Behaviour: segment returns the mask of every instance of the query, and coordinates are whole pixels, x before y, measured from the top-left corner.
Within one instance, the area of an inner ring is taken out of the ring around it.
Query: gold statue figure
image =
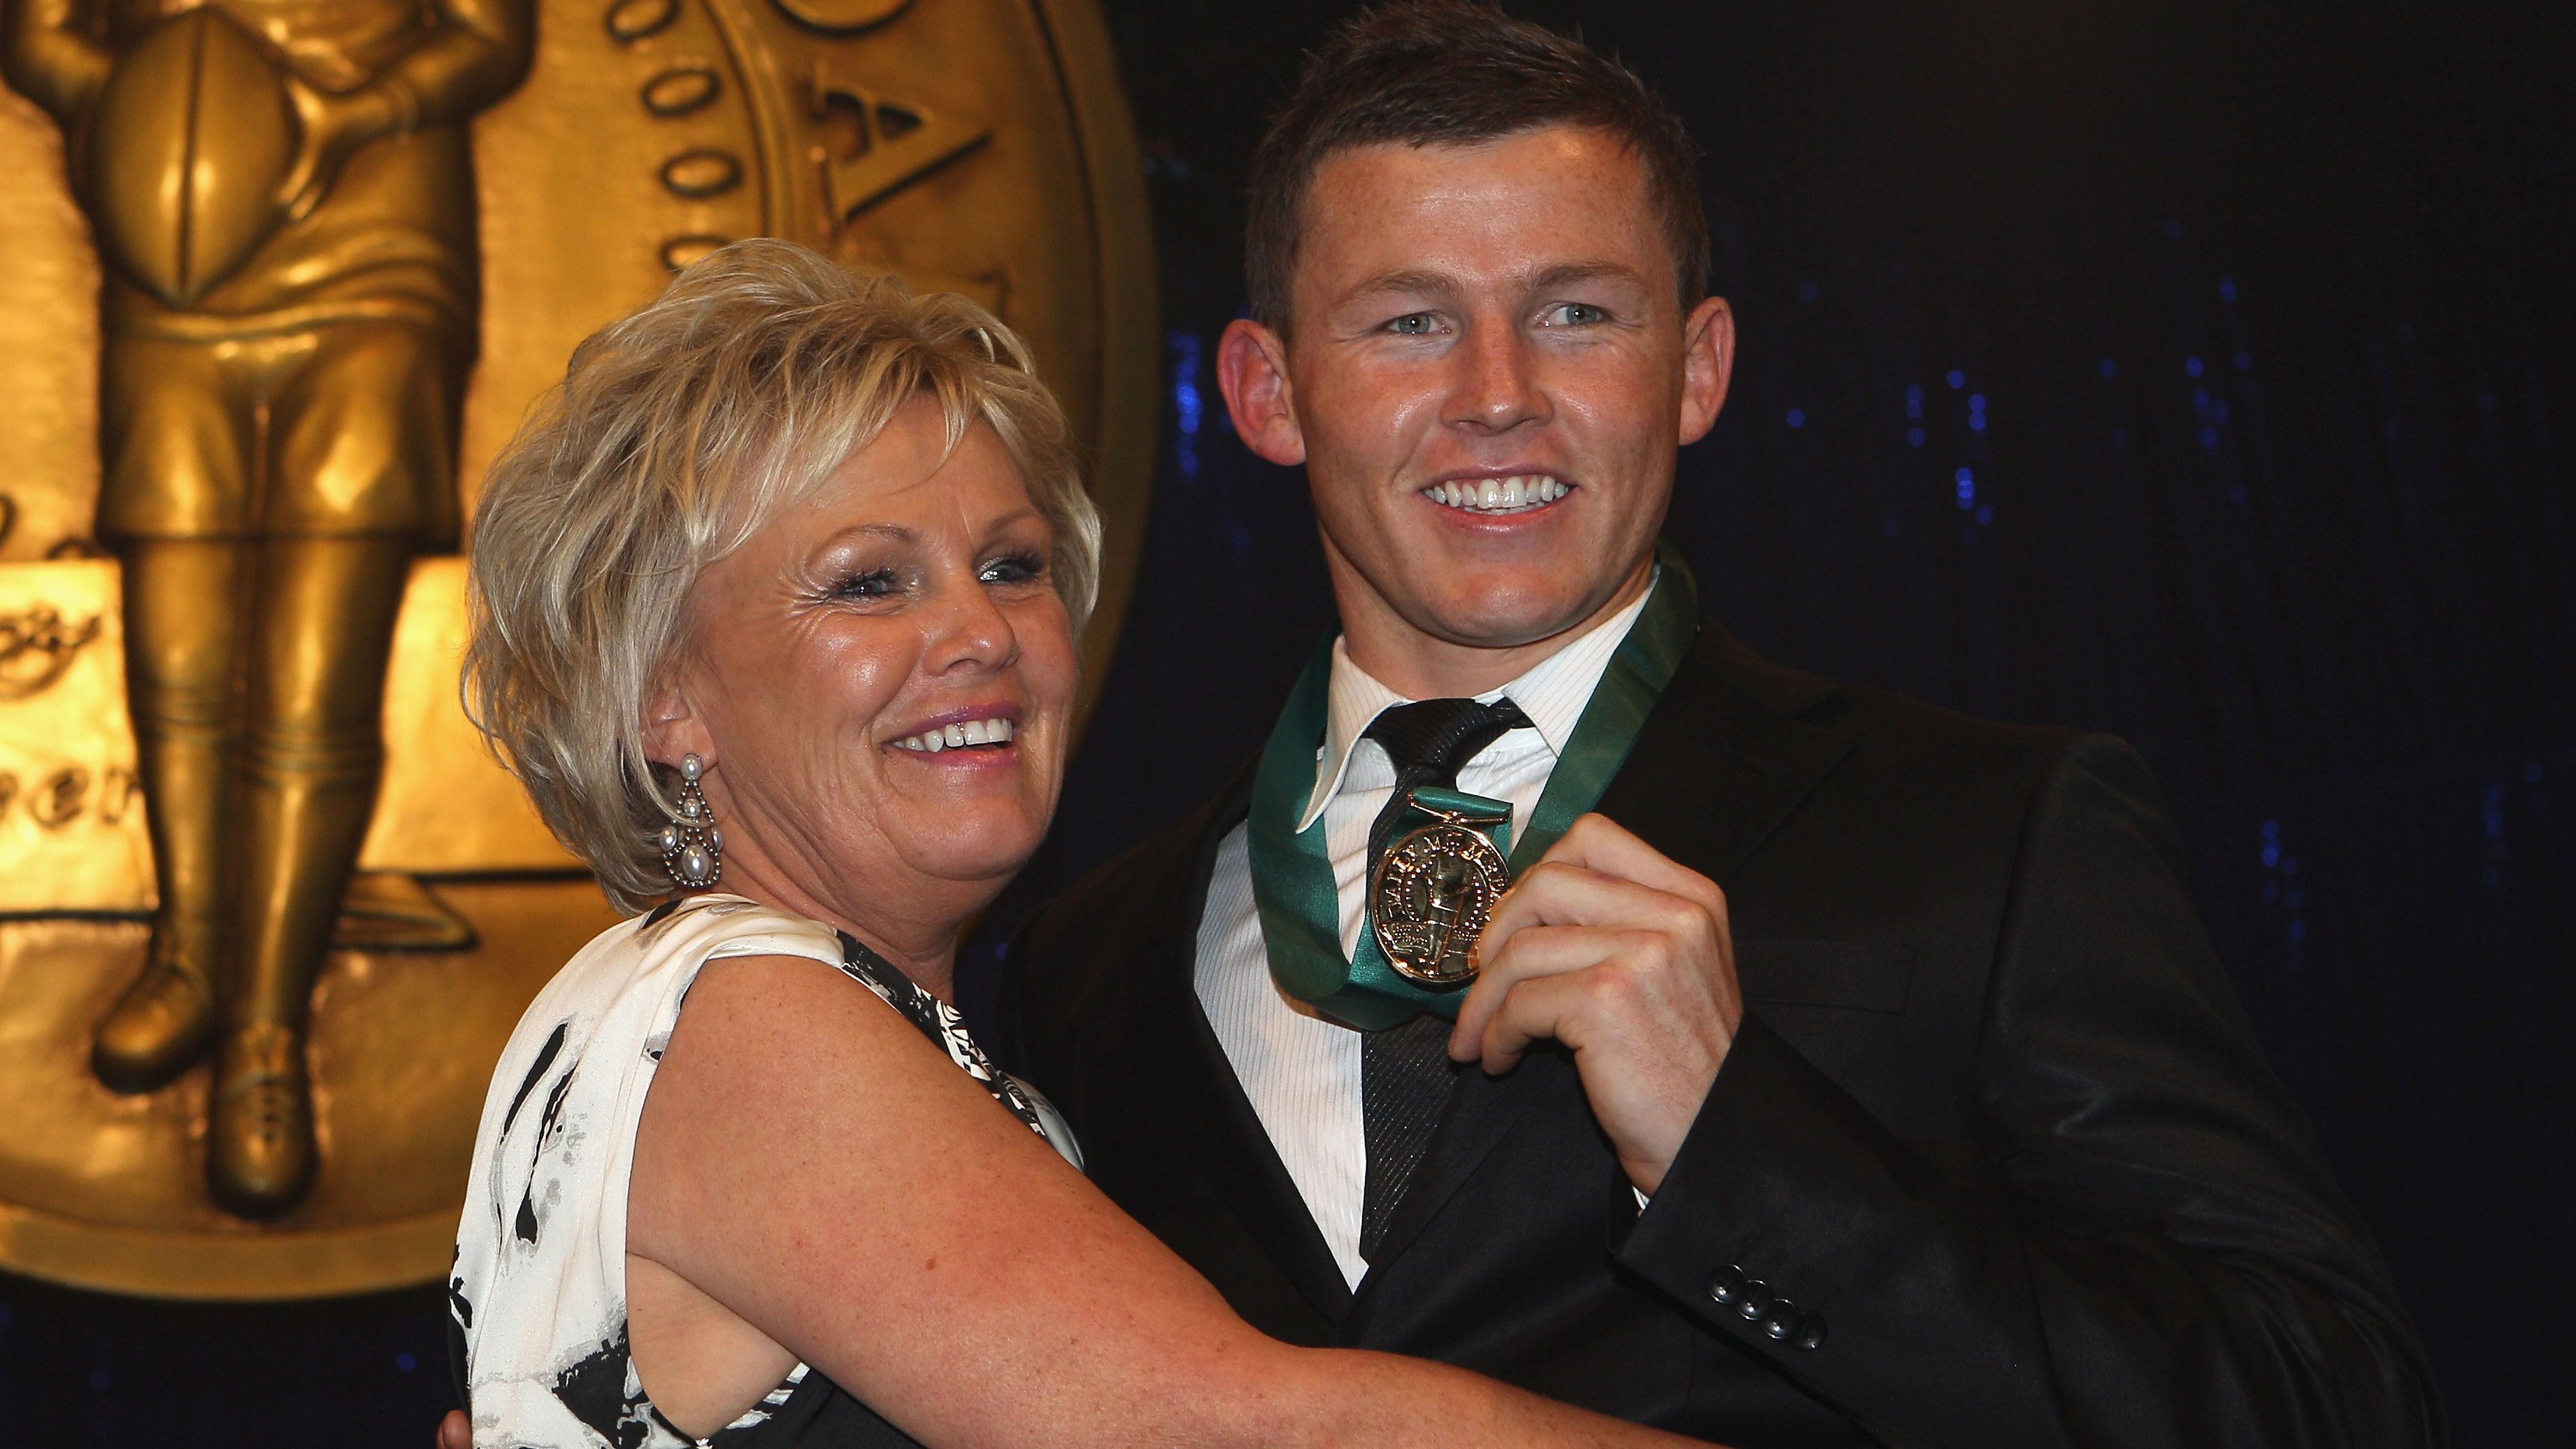
[[[98,1025],[91,1061],[102,1082],[127,1093],[156,1091],[213,1051],[206,1168],[216,1198],[240,1216],[274,1216],[303,1196],[317,1164],[304,1044],[313,988],[375,800],[385,668],[412,555],[454,542],[459,411],[477,337],[477,240],[468,120],[518,85],[533,55],[533,0],[14,0],[0,42],[7,80],[61,125],[72,179],[102,255],[99,536],[121,560],[128,691],[159,891],[145,969]]]

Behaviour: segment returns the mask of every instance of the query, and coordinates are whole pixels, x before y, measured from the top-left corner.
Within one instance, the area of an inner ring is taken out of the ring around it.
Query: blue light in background
[[[2186,357],[2184,364],[2184,370],[2189,377],[2197,378],[2203,375],[2204,369],[2204,362],[2198,355]]]
[[[1926,439],[1925,431],[1919,427],[1908,429],[1907,439],[1910,446],[1917,448],[1925,447]]]
[[[1963,510],[1974,508],[1976,501],[1976,494],[1973,471],[1965,466],[1958,468],[1954,476],[1956,504]]]
[[[2260,860],[2265,876],[2260,893],[2265,906],[2285,907],[2290,914],[2283,931],[2290,949],[2290,964],[2294,969],[2300,964],[2302,944],[2308,932],[2308,924],[2304,918],[2306,894],[2294,881],[2300,867],[2297,857],[2287,851],[2279,820],[2267,819],[2260,823]]]
[[[2117,365],[2115,359],[2105,355],[2097,362],[2097,370],[2100,376],[2105,379],[2115,378],[2117,371]]]
[[[1785,417],[1786,425],[1792,429],[1798,429],[1803,427],[1806,421],[1806,414],[1802,409],[1792,408],[1787,411]]]
[[[1195,478],[1199,473],[1198,438],[1204,415],[1204,404],[1198,381],[1202,358],[1201,344],[1195,334],[1175,329],[1167,334],[1167,344],[1173,356],[1172,391],[1176,428],[1175,461],[1185,477]]]
[[[2218,283],[2218,298],[2224,304],[2233,305],[2237,299],[2237,288],[2232,277],[2222,275]]]
[[[2236,371],[2242,372],[2250,370],[2252,360],[2248,351],[2240,349],[2233,354],[2232,363]]]
[[[1954,390],[1963,389],[1966,383],[1966,377],[1963,371],[1958,369],[1952,369],[1946,375],[1947,385]]]
[[[1810,302],[1817,300],[1819,293],[1818,285],[1811,280],[1800,284],[1797,291],[1798,296],[1801,301]]]
[[[1923,389],[1918,385],[1908,385],[1905,389],[1905,416],[1911,419],[1920,419],[1923,415]]]

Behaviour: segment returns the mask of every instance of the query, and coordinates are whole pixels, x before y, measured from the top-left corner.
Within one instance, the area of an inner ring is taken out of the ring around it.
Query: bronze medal
[[[1377,941],[1395,972],[1423,986],[1448,987],[1471,981],[1477,970],[1472,951],[1488,921],[1493,907],[1511,883],[1507,860],[1488,835],[1452,815],[1399,836],[1386,849],[1371,878],[1368,910]]]

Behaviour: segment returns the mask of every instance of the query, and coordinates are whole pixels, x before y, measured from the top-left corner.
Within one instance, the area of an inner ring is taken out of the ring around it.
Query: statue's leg
[[[326,961],[341,900],[372,814],[381,757],[380,721],[385,672],[427,487],[450,487],[447,433],[423,422],[447,416],[444,373],[416,329],[373,325],[336,329],[272,404],[272,474],[246,667],[247,722],[234,783],[237,836],[234,976],[225,993],[225,1030],[209,1123],[209,1180],[220,1201],[245,1217],[275,1214],[302,1198],[317,1164],[304,1048],[312,987]]]
[[[221,354],[196,344],[110,337],[101,382],[105,465],[99,523],[121,559],[127,690],[159,896],[144,970],[98,1025],[91,1058],[100,1081],[121,1092],[155,1091],[199,1060],[215,1039],[217,983],[222,980],[226,773],[236,719],[235,678],[251,544],[225,528],[247,512],[244,474],[252,448],[249,401]]]
[[[327,957],[341,899],[369,823],[378,781],[383,677],[411,550],[408,539],[381,537],[272,540],[262,548],[250,666],[249,715],[234,784],[237,827],[234,978],[225,993],[226,1034],[218,1074],[209,1141],[211,1182],[226,1205],[249,1216],[279,1211],[301,1197],[315,1165],[304,1045],[312,987]]]

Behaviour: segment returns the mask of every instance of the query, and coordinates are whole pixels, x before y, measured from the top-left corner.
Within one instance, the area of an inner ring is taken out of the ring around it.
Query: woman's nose
[[[1001,668],[1017,657],[1018,644],[1010,616],[977,579],[971,576],[961,583],[944,589],[923,615],[928,633],[925,666],[931,673],[942,674],[958,669],[989,670]]]

